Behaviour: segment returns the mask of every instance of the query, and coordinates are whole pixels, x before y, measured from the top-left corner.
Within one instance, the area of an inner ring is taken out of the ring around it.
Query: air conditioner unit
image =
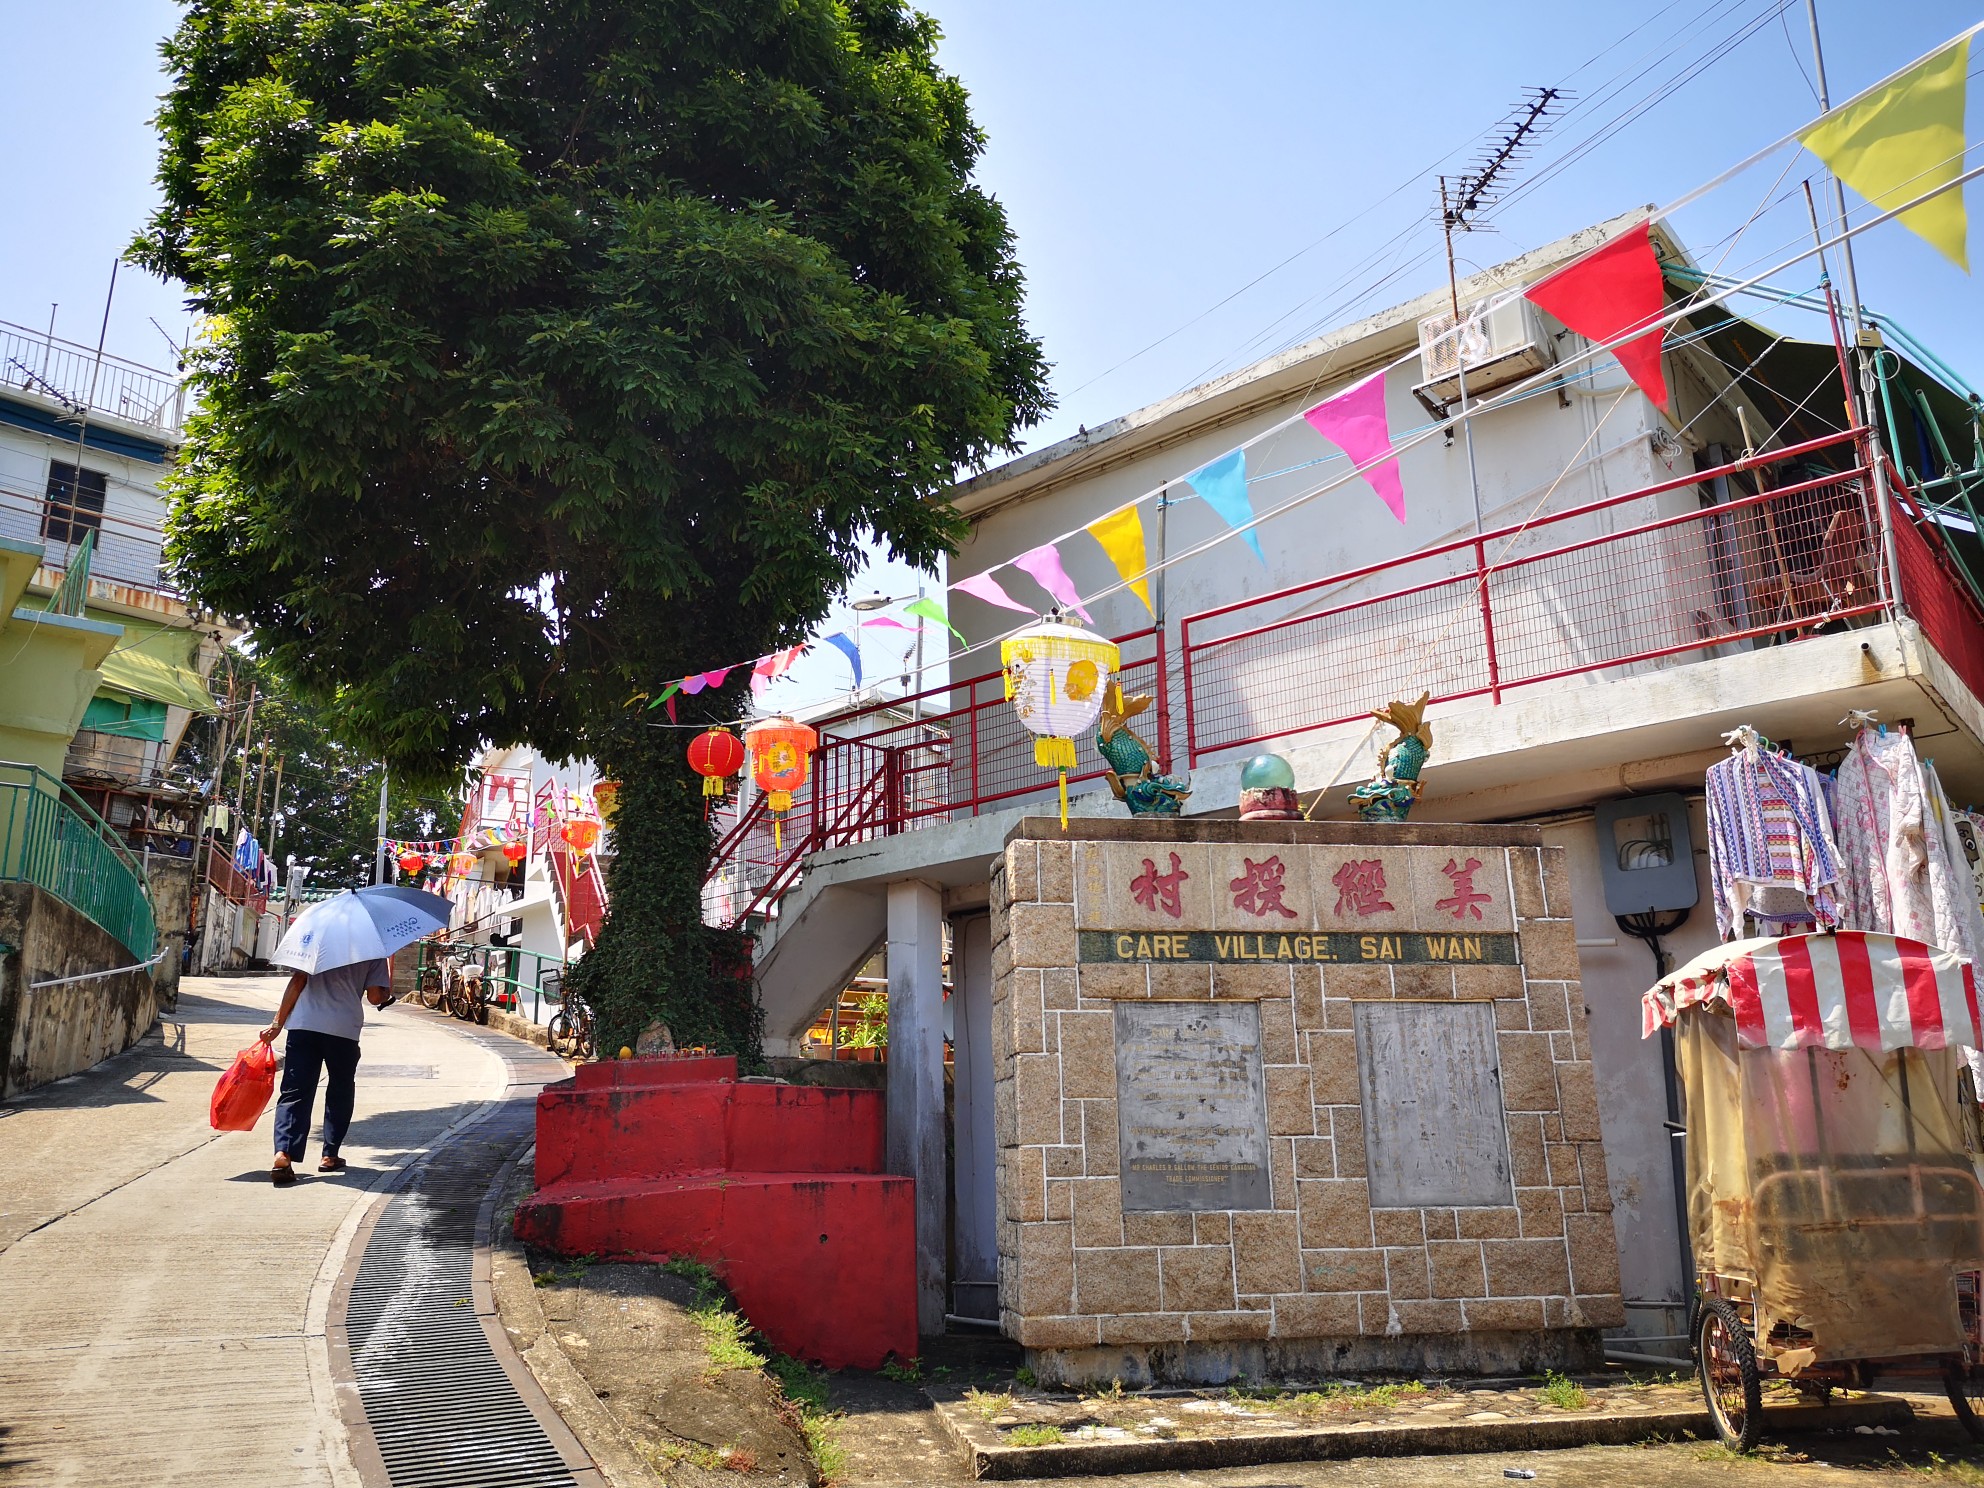
[[[1535,305],[1518,297],[1490,309],[1485,301],[1467,308],[1457,330],[1452,314],[1433,315],[1419,322],[1418,333],[1424,380],[1412,389],[1416,397],[1439,416],[1460,399],[1460,371],[1464,364],[1469,400],[1480,398],[1520,381],[1554,364],[1554,344]]]

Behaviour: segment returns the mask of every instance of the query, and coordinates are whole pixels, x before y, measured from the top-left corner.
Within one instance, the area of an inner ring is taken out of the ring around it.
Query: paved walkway
[[[208,1100],[222,1069],[268,1020],[283,984],[280,977],[187,980],[176,1012],[136,1048],[86,1073],[0,1106],[0,1482],[42,1485],[228,1484],[272,1488],[354,1484],[333,1394],[324,1329],[330,1295],[372,1190],[506,1086],[504,1061],[431,1014],[399,1005],[369,1018],[346,1174],[318,1179],[314,1140],[297,1186],[281,1191],[269,1185],[270,1117],[250,1133],[215,1134],[208,1126]]]

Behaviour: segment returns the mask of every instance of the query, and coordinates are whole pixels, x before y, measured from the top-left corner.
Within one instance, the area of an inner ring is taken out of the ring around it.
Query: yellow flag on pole
[[[1152,609],[1148,583],[1144,576],[1147,566],[1144,532],[1137,508],[1133,506],[1092,522],[1086,529],[1099,543],[1117,570],[1148,610]]]
[[[1965,101],[1969,45],[1968,35],[1859,100],[1802,132],[1799,140],[1841,180],[1881,210],[1890,210],[1954,180],[1963,172]],[[1966,211],[1960,186],[1900,215],[1899,220],[1968,272]]]

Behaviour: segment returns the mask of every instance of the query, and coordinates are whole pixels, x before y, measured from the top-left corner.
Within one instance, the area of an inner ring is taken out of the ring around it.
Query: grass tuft
[[[1583,1410],[1590,1405],[1589,1396],[1582,1385],[1566,1376],[1556,1372],[1546,1372],[1544,1385],[1536,1392],[1544,1402],[1569,1411]]]
[[[885,1378],[897,1383],[906,1384],[920,1384],[924,1375],[920,1358],[913,1357],[905,1361],[898,1361],[892,1358],[884,1362],[879,1372]]]
[[[965,1402],[982,1420],[989,1421],[994,1417],[1011,1409],[1015,1400],[1010,1392],[990,1392],[971,1387],[966,1390],[963,1397]]]
[[[1059,1426],[1047,1425],[1022,1425],[1006,1429],[1006,1441],[1019,1446],[1038,1446],[1058,1444],[1064,1441],[1064,1434]]]
[[[1025,1388],[1034,1388],[1037,1384],[1037,1376],[1031,1368],[1026,1366],[1022,1366],[1015,1370],[1014,1377],[1016,1383]]]

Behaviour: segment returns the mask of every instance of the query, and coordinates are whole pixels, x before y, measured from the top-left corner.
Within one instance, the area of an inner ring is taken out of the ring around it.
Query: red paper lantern
[[[692,769],[704,777],[702,791],[705,797],[720,799],[727,794],[727,779],[741,771],[745,761],[745,749],[737,737],[726,730],[714,727],[692,739],[688,749],[688,761]]]
[[[513,865],[520,863],[524,860],[528,852],[527,844],[520,842],[512,842],[502,845],[502,855]]]
[[[423,854],[409,850],[398,856],[397,862],[402,873],[411,876],[421,871],[425,866],[426,860]]]
[[[575,818],[565,821],[560,829],[561,838],[575,852],[582,855],[591,851],[599,840],[601,828],[599,821],[588,818]]]

